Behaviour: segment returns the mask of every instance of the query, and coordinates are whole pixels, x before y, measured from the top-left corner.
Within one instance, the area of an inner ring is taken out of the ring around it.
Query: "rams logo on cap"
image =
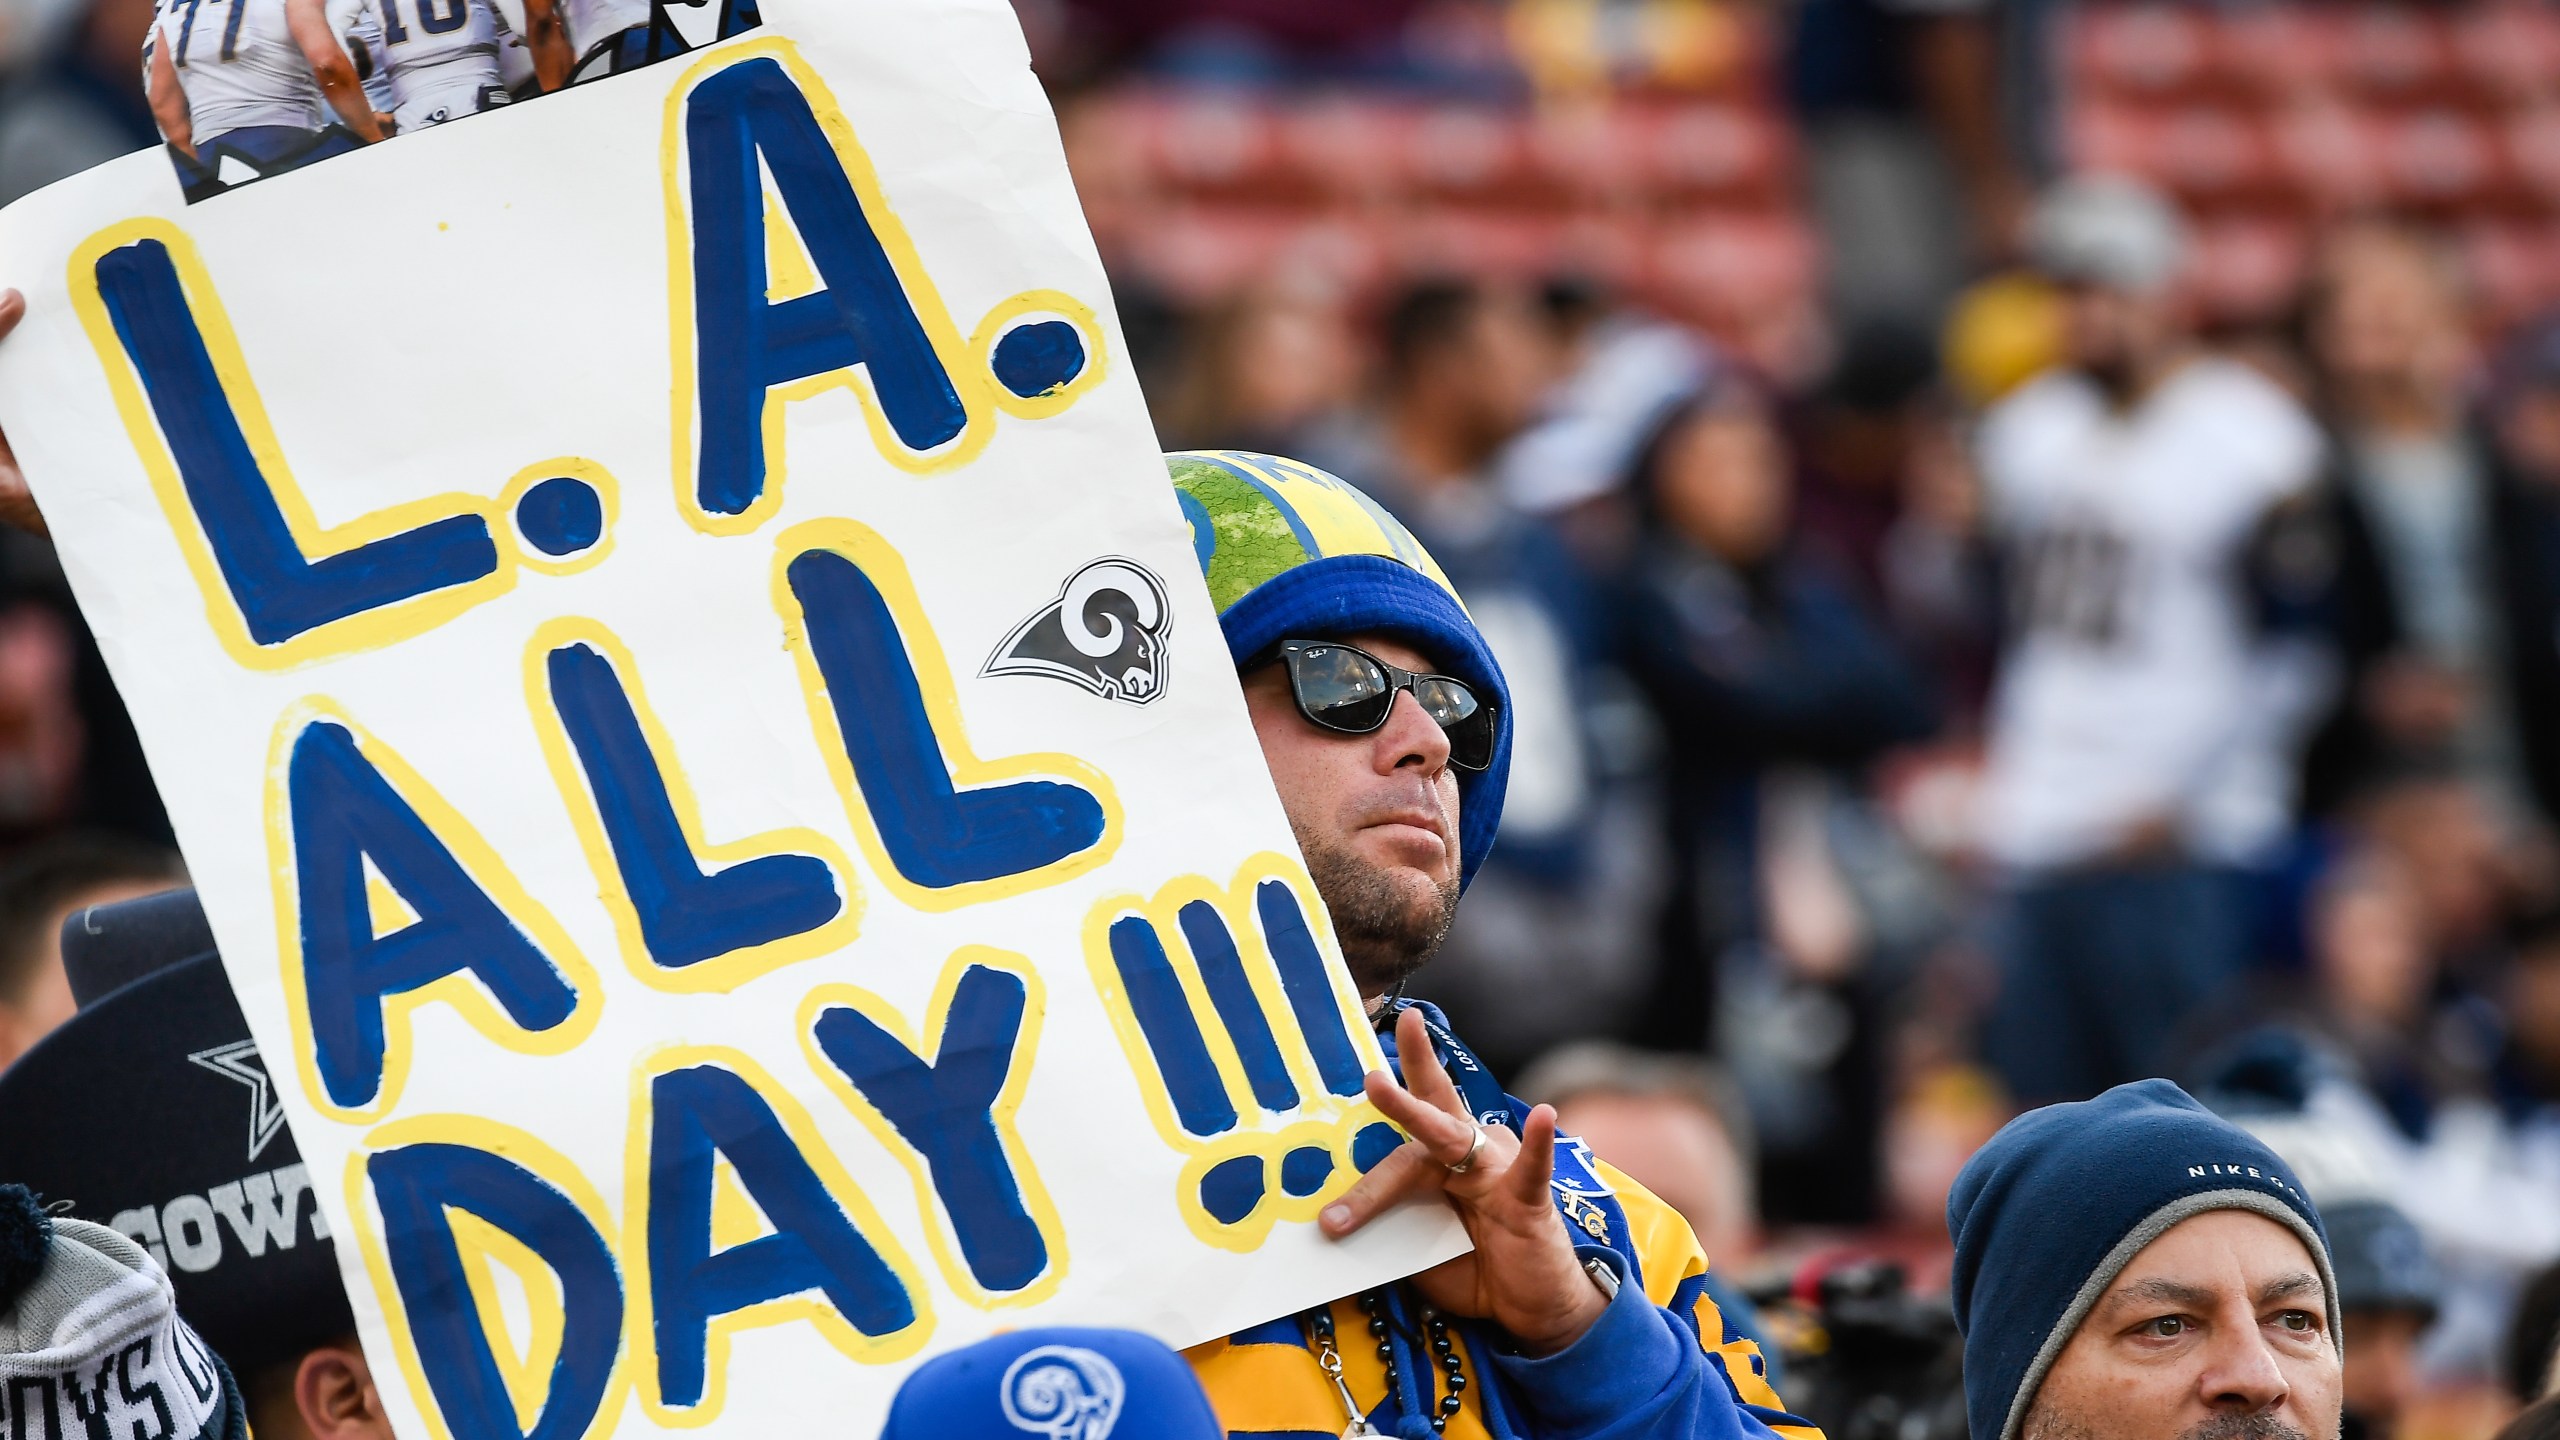
[[[1118,1369],[1107,1357],[1086,1348],[1051,1345],[1026,1351],[1009,1366],[1001,1380],[1001,1404],[1007,1420],[1019,1429],[1056,1440],[1108,1440],[1122,1408],[1126,1387]]]
[[[1167,679],[1166,639],[1171,627],[1171,611],[1162,581],[1134,561],[1112,557],[1089,562],[1066,581],[1058,598],[1024,621],[998,645],[982,674],[1037,674],[1065,680],[1104,698],[1144,705],[1162,693]]]

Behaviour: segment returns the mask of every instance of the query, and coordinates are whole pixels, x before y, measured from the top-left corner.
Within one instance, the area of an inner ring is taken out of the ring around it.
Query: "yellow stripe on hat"
[[[1269,497],[1294,520],[1294,528],[1326,558],[1362,554],[1386,556],[1411,566],[1457,599],[1456,588],[1418,540],[1375,501],[1330,473],[1281,457],[1237,450],[1204,453],[1260,485]]]

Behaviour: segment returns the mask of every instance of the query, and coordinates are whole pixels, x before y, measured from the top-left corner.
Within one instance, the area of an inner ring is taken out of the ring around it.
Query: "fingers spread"
[[[1547,1204],[1549,1188],[1552,1180],[1557,1116],[1552,1106],[1541,1104],[1532,1110],[1523,1128],[1518,1151],[1505,1178],[1514,1197],[1526,1203]]]
[[[1407,1089],[1428,1103],[1452,1115],[1468,1115],[1468,1109],[1441,1062],[1430,1040],[1427,1028],[1419,1009],[1408,1008],[1399,1019],[1397,1030],[1398,1050]]]
[[[1438,1188],[1447,1172],[1418,1142],[1408,1142],[1391,1153],[1320,1214],[1320,1225],[1328,1235],[1338,1238],[1352,1233],[1385,1210],[1405,1200]]]
[[[1373,1104],[1391,1120],[1431,1151],[1442,1163],[1459,1163],[1473,1142],[1474,1122],[1461,1114],[1451,1114],[1398,1087],[1384,1072],[1372,1072],[1366,1079],[1366,1093]]]

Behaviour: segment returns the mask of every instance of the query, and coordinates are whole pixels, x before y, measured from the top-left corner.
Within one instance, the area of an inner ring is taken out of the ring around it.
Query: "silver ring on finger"
[[[1485,1130],[1481,1124],[1473,1124],[1470,1144],[1464,1156],[1457,1162],[1444,1164],[1444,1168],[1451,1174],[1463,1175],[1472,1170],[1486,1142]]]

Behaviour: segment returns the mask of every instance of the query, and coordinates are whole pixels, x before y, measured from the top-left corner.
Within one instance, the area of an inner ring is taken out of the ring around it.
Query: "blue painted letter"
[[[828,1190],[769,1105],[745,1079],[717,1065],[702,1064],[661,1074],[652,1083],[651,1144],[646,1227],[659,1403],[675,1407],[699,1404],[707,1382],[709,1326],[716,1317],[815,1289],[859,1332],[873,1337],[901,1331],[916,1319],[914,1301],[897,1275]],[[722,1157],[776,1232],[714,1252],[711,1239],[715,1160]]]
[[[671,802],[659,765],[611,660],[586,644],[556,647],[546,659],[553,704],[576,752],[651,957],[659,966],[678,968],[813,930],[835,918],[844,908],[836,877],[824,859],[802,854],[768,854],[707,874],[701,870]]]
[[[861,795],[875,822],[882,846],[902,876],[917,885],[937,889],[1030,872],[1076,855],[1100,842],[1107,827],[1103,808],[1093,794],[1069,783],[1028,779],[963,791],[954,785],[893,612],[870,577],[847,556],[818,548],[796,556],[787,565],[788,584],[804,613],[809,651],[823,679]]]
[[[242,428],[164,243],[146,238],[108,252],[95,263],[98,293],[146,395],[208,545],[253,644],[276,645],[328,623],[488,576],[496,570],[499,555],[484,517],[458,514],[314,560],[305,555]]]
[[[930,451],[959,435],[969,423],[966,407],[937,355],[826,133],[790,74],[772,58],[738,63],[705,79],[687,98],[686,135],[692,232],[700,446],[695,495],[704,512],[741,515],[764,494],[766,475],[762,420],[767,393],[774,386],[857,366],[865,367],[881,413],[900,442],[914,452]],[[765,202],[759,155],[826,288],[779,303],[768,300]]]
[[[333,1103],[351,1107],[369,1104],[380,1091],[386,1056],[384,1001],[454,974],[470,971],[518,1027],[543,1032],[570,1020],[580,999],[574,986],[466,872],[441,840],[363,754],[349,729],[324,720],[307,725],[293,743],[287,781],[298,892],[301,965],[317,1071]],[[418,918],[414,923],[377,937],[366,873],[367,860]]]
[[[843,1005],[827,1008],[814,1021],[814,1039],[832,1064],[924,1159],[972,1276],[989,1291],[1004,1293],[1026,1289],[1049,1265],[1048,1250],[1005,1152],[993,1109],[1017,1064],[1028,1063],[1015,1049],[1024,1021],[1027,987],[1020,977],[992,967],[972,965],[956,985],[936,1055],[929,1062],[860,1011]]]
[[[495,1155],[463,1145],[422,1142],[374,1154],[365,1163],[384,1225],[385,1248],[425,1377],[454,1440],[577,1440],[595,1419],[611,1378],[621,1336],[624,1300],[613,1252],[576,1205],[543,1178]],[[537,1420],[523,1429],[471,1294],[470,1280],[446,1211],[469,1213],[520,1242],[552,1270],[561,1287],[562,1331]]]

